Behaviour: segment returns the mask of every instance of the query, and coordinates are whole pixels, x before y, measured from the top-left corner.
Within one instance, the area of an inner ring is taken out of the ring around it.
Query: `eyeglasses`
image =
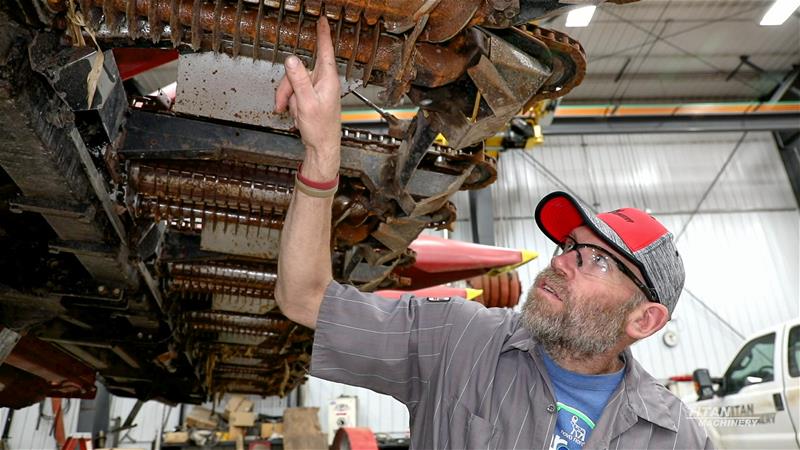
[[[553,256],[559,256],[575,250],[577,261],[577,266],[582,273],[600,278],[609,278],[612,273],[613,267],[612,263],[640,289],[650,301],[658,302],[655,298],[650,289],[645,286],[627,266],[616,257],[601,247],[591,244],[577,242],[572,238],[567,236],[563,244],[557,246]],[[583,261],[587,261],[586,265]]]

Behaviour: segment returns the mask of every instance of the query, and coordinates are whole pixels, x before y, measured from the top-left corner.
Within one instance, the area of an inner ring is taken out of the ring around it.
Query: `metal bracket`
[[[76,219],[84,223],[90,223],[93,219],[96,213],[96,208],[92,205],[79,205],[73,206],[43,198],[21,197],[16,200],[9,202],[9,208],[12,213],[32,212],[47,215]]]
[[[285,130],[294,129],[294,120],[286,113],[275,113],[273,109],[276,89],[285,72],[284,64],[255,59],[233,58],[223,53],[200,52],[181,55],[178,62],[178,80],[176,100],[174,110],[181,113]],[[341,91],[343,95],[363,84],[361,79],[347,79],[340,75]]]

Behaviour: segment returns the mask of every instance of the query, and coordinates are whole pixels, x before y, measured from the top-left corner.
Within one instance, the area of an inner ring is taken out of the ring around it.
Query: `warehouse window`
[[[744,387],[749,385],[767,382],[774,380],[774,356],[775,332],[750,341],[740,352],[736,357],[725,375],[724,384],[724,391],[726,395],[736,393]]]
[[[796,377],[800,376],[800,367],[797,362],[800,361],[800,326],[794,326],[790,331],[788,341],[788,363],[789,373],[791,377]]]

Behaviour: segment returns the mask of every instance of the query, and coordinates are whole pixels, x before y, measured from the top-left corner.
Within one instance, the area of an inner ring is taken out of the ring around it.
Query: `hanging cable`
[[[710,193],[714,188],[731,161],[739,149],[749,132],[745,131],[736,143],[734,147],[717,173],[711,183],[707,188],[696,206],[692,211],[689,217],[682,227],[679,233],[676,235],[675,240],[676,244],[684,234],[689,224],[697,214]]]

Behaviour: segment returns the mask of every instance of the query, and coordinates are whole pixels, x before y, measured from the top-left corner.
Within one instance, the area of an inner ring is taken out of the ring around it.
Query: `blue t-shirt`
[[[559,366],[542,349],[541,354],[555,391],[557,414],[557,422],[549,450],[581,450],[601,416],[605,406],[624,376],[624,368],[615,373],[599,375],[584,375],[567,370]]]

